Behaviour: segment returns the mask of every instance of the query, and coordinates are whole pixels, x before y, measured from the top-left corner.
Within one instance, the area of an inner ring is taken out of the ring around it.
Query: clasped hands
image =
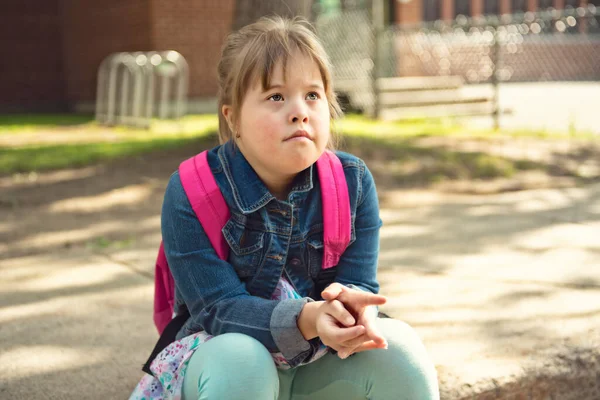
[[[324,300],[319,306],[316,315],[315,324],[316,332],[322,342],[337,351],[338,355],[342,360],[355,353],[373,349],[387,349],[387,341],[381,334],[376,326],[377,310],[375,306],[383,305],[387,301],[386,297],[363,291],[349,288],[338,283],[332,283],[320,294]]]

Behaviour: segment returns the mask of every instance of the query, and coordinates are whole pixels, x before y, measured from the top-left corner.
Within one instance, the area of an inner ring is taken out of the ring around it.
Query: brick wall
[[[3,57],[0,68],[0,112],[23,110],[34,111],[64,111],[78,103],[93,104],[95,99],[97,70],[102,60],[109,54],[120,51],[177,50],[187,59],[190,67],[190,98],[211,98],[217,94],[216,68],[223,40],[233,24],[235,0],[227,0],[94,0],[3,0],[0,16],[0,48]],[[555,43],[542,46],[525,42],[518,53],[504,55],[505,63],[514,66],[512,80],[517,81],[548,79],[600,79],[600,42],[589,43]],[[407,51],[406,43],[397,42],[396,51],[401,62],[397,63],[399,76],[422,75],[434,75],[440,72],[434,60],[423,60]],[[398,20],[407,23],[418,22],[423,0],[414,0],[408,3],[398,3],[395,10]],[[457,54],[450,73],[466,75],[471,66],[453,67],[464,63],[467,53]]]
[[[102,60],[111,53],[126,51],[146,51],[153,50],[151,36],[150,9],[147,0],[62,0],[64,62],[66,75],[66,90],[67,98],[71,104],[84,101],[91,101],[95,100],[97,70]]]
[[[182,54],[189,64],[190,70],[190,86],[189,97],[214,97],[217,93],[217,78],[216,70],[222,44],[225,37],[231,30],[235,0],[168,0],[152,0],[151,9],[152,43],[156,50],[175,50]]]
[[[60,13],[59,0],[3,0],[0,12],[0,50],[1,54],[0,69],[0,111],[18,111],[35,109],[50,111],[65,111],[66,103],[61,45]]]
[[[233,16],[234,0],[31,0],[4,0],[0,17],[0,48],[3,58],[0,68],[0,112],[17,110],[40,111],[65,111],[77,104],[92,104],[95,99],[98,67],[103,59],[111,53],[126,51],[177,50],[187,59],[190,67],[190,97],[214,97],[217,91],[216,68],[223,39],[231,29]]]

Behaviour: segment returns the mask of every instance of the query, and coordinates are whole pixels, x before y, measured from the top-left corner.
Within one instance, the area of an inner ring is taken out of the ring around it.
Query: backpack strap
[[[324,239],[324,250],[322,268],[324,270],[331,268],[337,265],[341,256],[346,249],[350,241],[351,235],[351,220],[350,205],[348,189],[342,164],[338,157],[332,151],[325,151],[321,157],[317,160],[317,166],[321,188],[323,211]]]
[[[230,217],[229,209],[216,182],[209,165],[207,157],[208,151],[203,152],[181,163],[179,170],[181,182],[185,192],[195,213],[208,237],[219,258],[223,260],[227,260],[229,252],[229,247],[222,233],[222,229],[226,224]]]
[[[229,209],[217,185],[209,165],[207,157],[207,150],[179,164],[180,179],[187,197],[210,242],[220,259],[227,260],[229,253],[229,248],[222,233],[222,229],[229,219],[230,215]],[[174,341],[178,332],[190,316],[189,310],[185,307],[182,312],[169,321],[163,328],[159,328],[160,337],[148,359],[141,370],[153,376],[150,366],[157,355],[167,346]],[[169,300],[169,312],[173,313],[174,283],[169,267],[162,270],[165,276],[155,276],[155,306],[157,300],[158,288],[164,286],[166,296]],[[160,262],[167,264],[162,244],[159,253]],[[157,263],[157,273],[159,268]]]

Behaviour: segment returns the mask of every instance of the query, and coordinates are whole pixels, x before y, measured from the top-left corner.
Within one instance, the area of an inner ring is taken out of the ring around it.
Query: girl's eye
[[[307,98],[309,98],[309,100],[318,100],[320,97],[318,93],[316,92],[311,92],[307,94]]]
[[[267,99],[278,102],[283,100],[283,96],[280,94],[273,94]]]

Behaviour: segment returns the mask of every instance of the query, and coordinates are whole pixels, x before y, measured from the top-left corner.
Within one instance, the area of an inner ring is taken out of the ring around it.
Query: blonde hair
[[[219,91],[218,96],[219,118],[219,138],[222,143],[234,138],[228,123],[222,112],[223,105],[228,105],[232,107],[232,120],[234,125],[238,124],[241,106],[246,94],[257,78],[261,81],[263,89],[270,87],[271,76],[278,62],[282,62],[284,76],[288,60],[295,51],[299,51],[316,63],[320,71],[329,107],[330,116],[332,121],[340,117],[342,112],[333,89],[330,62],[326,52],[313,31],[309,22],[302,18],[285,19],[278,16],[274,17],[264,17],[252,24],[246,26],[228,36],[222,48],[221,58],[218,65],[218,75]],[[331,133],[328,148],[333,149],[336,143],[335,131]]]

